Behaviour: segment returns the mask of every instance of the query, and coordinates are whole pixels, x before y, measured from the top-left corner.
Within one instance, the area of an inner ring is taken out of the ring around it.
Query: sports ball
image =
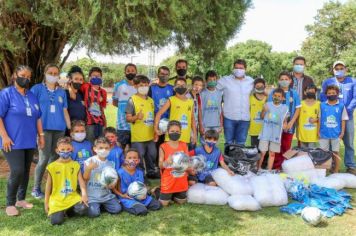
[[[164,118],[162,119],[161,119],[158,126],[159,130],[163,133],[166,133],[168,126],[169,120],[165,118]]]
[[[322,214],[320,210],[318,208],[314,207],[306,207],[302,210],[301,215],[302,219],[307,223],[312,225],[315,226],[319,224],[321,222],[322,218]]]
[[[127,191],[127,194],[131,197],[137,200],[142,200],[146,199],[147,195],[147,188],[144,183],[143,183],[139,181],[135,181],[130,184]]]
[[[193,156],[191,159],[191,166],[195,171],[199,172],[203,171],[206,167],[206,160],[205,156],[201,155],[196,155],[198,156]]]
[[[118,175],[115,169],[111,167],[108,166],[103,169],[101,173],[100,182],[103,186],[107,187],[112,186],[116,184],[118,179]]]

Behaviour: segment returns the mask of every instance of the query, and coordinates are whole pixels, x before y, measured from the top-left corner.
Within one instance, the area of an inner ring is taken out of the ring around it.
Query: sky
[[[289,51],[300,50],[303,41],[308,36],[304,26],[313,23],[318,10],[328,1],[326,0],[253,0],[253,7],[246,12],[245,21],[235,36],[227,43],[227,48],[239,42],[244,42],[250,39],[265,41],[272,46],[272,50],[281,52],[282,51],[291,52]],[[137,53],[127,55],[113,56],[94,54],[90,56],[95,60],[101,62],[128,63],[130,62],[149,65],[149,50],[145,50]],[[175,54],[177,48],[173,45],[169,45],[160,49],[155,53],[153,65],[159,65],[165,59]],[[84,47],[71,53],[68,61],[74,61],[87,56],[87,51]],[[67,46],[65,50],[69,50]]]

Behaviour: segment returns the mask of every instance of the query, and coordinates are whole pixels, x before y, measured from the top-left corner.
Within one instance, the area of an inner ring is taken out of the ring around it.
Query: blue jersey
[[[120,146],[115,146],[110,152],[107,158],[108,161],[112,162],[116,171],[118,172],[122,165],[124,161],[124,156],[122,148],[118,147]]]
[[[49,90],[44,83],[40,83],[42,84],[37,84],[32,87],[31,90],[37,98],[39,102],[42,113],[42,124],[44,130],[48,130],[65,131],[66,127],[66,124],[64,116],[64,109],[68,109],[66,92],[62,89],[58,87],[53,91]]]
[[[26,91],[26,94],[24,96],[20,94],[14,86],[12,86],[2,90],[0,93],[0,116],[4,124],[6,132],[14,144],[11,148],[14,149],[35,149],[37,145],[37,121],[41,116],[41,112],[38,100],[35,96],[31,91]],[[2,146],[2,140],[0,136],[0,149]]]
[[[215,146],[212,151],[213,152],[209,153],[205,150],[204,146],[200,146],[202,147],[198,147],[194,150],[194,154],[197,155],[201,155],[205,156],[206,160],[206,168],[201,172],[197,173],[197,176],[199,181],[204,182],[205,179],[211,172],[212,171],[218,168],[219,161],[222,159],[222,155],[221,152],[218,147]]]
[[[163,87],[162,87],[157,84],[150,86],[150,91],[149,96],[153,99],[154,103],[154,113],[157,114],[157,113],[167,101],[168,101],[169,97],[173,96],[173,86],[169,84],[167,86]],[[160,117],[168,119],[169,117],[169,111],[167,111]]]
[[[337,139],[341,133],[342,130],[342,126],[343,114],[345,108],[343,103],[336,103],[335,105],[331,105],[326,102],[322,102],[320,106],[320,138],[325,139]]]
[[[72,160],[77,162],[80,164],[81,172],[84,173],[84,162],[93,155],[92,150],[92,144],[88,140],[84,140],[83,142],[72,141],[73,151],[72,156]]]
[[[124,168],[120,168],[118,172],[118,173],[120,180],[121,185],[120,186],[121,193],[126,194],[129,186],[132,182],[139,181],[143,183],[144,183],[144,175],[142,170],[136,169],[135,173],[131,176]],[[147,195],[146,199],[139,201],[132,199],[123,198],[119,197],[120,200],[122,204],[125,208],[130,208],[136,203],[140,203],[146,205],[144,206],[148,206],[152,200],[152,197]]]

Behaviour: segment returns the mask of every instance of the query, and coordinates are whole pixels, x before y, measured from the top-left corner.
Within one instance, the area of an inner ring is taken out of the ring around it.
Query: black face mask
[[[126,78],[129,80],[133,80],[135,78],[136,74],[132,73],[128,73],[130,74],[126,74]]]
[[[74,89],[79,90],[81,88],[82,84],[80,83],[78,83],[72,82],[72,85]]]
[[[178,76],[183,77],[186,75],[187,70],[185,69],[178,69],[177,72]]]
[[[309,92],[306,93],[306,98],[311,99],[315,99],[316,97],[315,98],[315,93]]]
[[[160,82],[163,83],[167,83],[169,78],[166,76],[160,76],[159,79]]]
[[[19,87],[23,88],[27,88],[29,87],[29,83],[30,83],[29,79],[22,77],[17,77],[16,79],[16,83]]]
[[[334,101],[338,99],[338,95],[330,95],[326,97],[328,98],[327,99],[331,101]]]
[[[179,133],[169,133],[168,135],[170,140],[174,141],[178,141],[180,138],[181,134]]]
[[[185,87],[176,87],[174,90],[177,94],[182,95],[186,93],[187,92],[187,88]]]

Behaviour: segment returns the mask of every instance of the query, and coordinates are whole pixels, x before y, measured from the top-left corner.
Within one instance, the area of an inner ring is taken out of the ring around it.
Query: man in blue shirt
[[[334,77],[329,78],[323,81],[322,86],[322,91],[319,99],[323,102],[327,100],[324,92],[329,85],[335,85],[340,89],[339,97],[339,101],[344,104],[348,114],[349,118],[346,122],[345,133],[343,137],[343,141],[345,146],[344,163],[347,169],[348,173],[356,174],[356,168],[354,146],[354,123],[353,116],[354,110],[356,106],[356,79],[350,76],[346,76],[346,66],[344,62],[340,61],[336,61],[333,66]]]

